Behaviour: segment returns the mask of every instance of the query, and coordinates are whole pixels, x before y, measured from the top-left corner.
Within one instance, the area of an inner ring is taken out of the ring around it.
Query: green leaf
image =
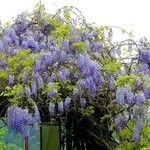
[[[136,75],[132,74],[128,75],[125,75],[118,77],[117,82],[116,80],[116,85],[122,87],[120,86],[130,85],[134,85],[135,83],[138,78]]]

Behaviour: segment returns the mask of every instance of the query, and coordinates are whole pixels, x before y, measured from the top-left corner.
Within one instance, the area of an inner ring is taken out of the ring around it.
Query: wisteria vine
[[[0,80],[1,84],[0,89],[1,95],[9,98],[7,114],[8,122],[8,126],[19,132],[25,137],[29,136],[28,126],[32,124],[37,132],[42,114],[42,107],[45,106],[49,109],[49,118],[59,117],[62,118],[72,111],[77,112],[83,116],[89,117],[94,115],[95,109],[98,107],[104,114],[99,118],[102,122],[108,120],[107,124],[110,131],[115,130],[118,135],[119,143],[126,139],[131,142],[135,142],[139,141],[142,128],[147,124],[148,112],[148,105],[150,97],[150,55],[149,44],[141,39],[138,43],[131,39],[115,43],[113,41],[113,30],[109,27],[95,27],[85,22],[84,17],[81,24],[76,24],[77,21],[71,18],[71,12],[74,12],[73,7],[65,7],[53,16],[46,13],[43,6],[40,6],[40,13],[38,8],[31,14],[25,13],[19,14],[14,21],[2,30],[0,37]],[[134,133],[123,138],[120,133],[126,130],[127,129]],[[110,145],[105,144],[108,150]]]

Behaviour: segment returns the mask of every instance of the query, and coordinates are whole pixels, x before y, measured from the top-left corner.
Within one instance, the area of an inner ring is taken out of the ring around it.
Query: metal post
[[[24,139],[24,150],[28,150],[28,137],[27,137],[25,138]]]

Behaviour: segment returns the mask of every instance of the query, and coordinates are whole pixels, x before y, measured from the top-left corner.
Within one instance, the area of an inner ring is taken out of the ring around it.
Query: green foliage
[[[118,78],[116,82],[116,85],[122,87],[120,86],[130,85],[134,85],[134,84],[138,78],[137,76],[133,74],[128,74],[130,75],[123,75],[119,77]]]
[[[124,142],[122,145],[115,149],[118,150],[136,150],[134,147],[134,146],[132,142]]]
[[[31,50],[27,49],[22,51],[17,51],[16,54],[17,57],[25,57],[29,55]]]
[[[2,138],[7,132],[8,131],[7,128],[2,127],[1,129],[0,127],[0,137]]]
[[[53,27],[54,30],[56,30],[56,28],[60,27],[62,24],[63,23],[59,20],[55,18],[51,18],[50,17],[49,22]],[[54,31],[53,30],[53,32],[54,32]]]
[[[83,41],[81,42],[74,43],[72,44],[74,48],[75,47],[77,51],[81,51],[79,52],[85,51],[87,46],[86,44],[87,43]]]
[[[8,77],[6,70],[2,69],[0,71],[0,79],[7,79]]]
[[[69,19],[67,20],[71,19],[71,12],[73,8],[71,5],[69,8],[65,10],[64,14],[64,18]]]
[[[49,83],[48,82],[47,87],[46,90],[47,88],[46,92],[51,91],[55,89],[59,89],[60,87],[58,82],[54,82],[56,83]]]
[[[150,81],[145,81],[144,84],[145,86],[150,87]]]
[[[106,120],[111,118],[113,116],[110,114],[106,114],[101,118],[101,122],[105,121]]]
[[[18,95],[23,94],[25,94],[23,92],[24,90],[23,85],[22,85],[18,83],[19,84],[14,85],[13,87],[7,86],[4,92],[1,93],[2,97],[3,96],[9,97],[9,101],[13,104],[18,104],[19,102],[20,99],[21,101],[22,97],[21,95],[21,97]]]
[[[45,90],[41,93],[44,94],[48,92],[51,92],[55,90],[58,90],[58,92],[60,88],[60,84],[57,82],[53,83],[48,83],[45,88]],[[51,98],[51,102],[53,103],[60,102],[62,100],[61,95],[61,93],[57,92],[59,93],[54,94]]]
[[[149,118],[147,124],[143,127],[141,133],[141,137],[139,141],[135,142],[133,142],[132,138],[133,134],[133,130],[136,124],[136,121],[134,120],[128,122],[126,126],[127,127],[125,127],[120,131],[116,134],[120,137],[121,140],[119,146],[115,149],[118,150],[123,150],[127,149],[132,150],[144,150],[149,149],[150,141],[150,120]]]
[[[35,60],[32,58],[35,58],[31,55],[30,54],[30,50],[22,50],[24,51],[19,52],[21,51],[16,52],[13,57],[8,58],[7,62],[8,64],[8,69],[11,73],[12,74],[18,74],[19,72],[20,71],[26,67],[32,66],[33,65]]]
[[[104,42],[105,38],[105,33],[106,27],[102,26],[100,26],[97,28],[100,40]]]
[[[83,116],[90,117],[94,112],[94,107],[92,106],[87,106],[85,109],[81,108],[80,110],[83,115]]]
[[[65,39],[69,39],[70,37],[70,25],[68,24],[63,24],[65,23],[62,24],[54,30],[53,29],[52,34],[56,39],[56,42],[57,44],[60,38]]]
[[[109,72],[115,73],[119,70],[122,65],[120,62],[114,59],[113,60],[107,59],[105,59],[104,62],[104,64],[102,68],[105,74],[106,73],[111,73]]]
[[[60,82],[61,87],[60,90],[60,91],[64,93],[62,96],[65,98],[65,97],[69,96],[70,97],[74,88],[75,88],[75,84],[74,86],[70,81],[71,80],[65,80],[64,82]]]
[[[55,94],[55,95],[51,97],[51,101],[52,103],[56,103],[62,101],[62,94],[60,93],[59,93]]]

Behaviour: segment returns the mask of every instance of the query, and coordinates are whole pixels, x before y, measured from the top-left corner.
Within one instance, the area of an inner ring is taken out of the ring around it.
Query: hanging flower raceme
[[[24,109],[17,106],[17,105],[13,105],[9,107],[7,111],[8,126],[13,129],[14,129],[18,132],[22,134],[24,138],[28,137],[29,135],[29,127],[32,123],[36,132],[39,129],[40,117],[39,111],[37,106],[35,105],[33,106],[33,110],[34,110],[33,114],[29,113],[29,109],[25,108]]]
[[[71,98],[69,97],[67,97],[64,102],[64,108],[65,110],[69,110],[69,106],[71,102]]]
[[[143,63],[139,64],[139,65],[136,71],[138,73],[142,72],[146,74],[149,74],[150,72],[150,66],[146,63]]]
[[[29,115],[29,111],[28,109],[24,109],[17,107],[19,106],[14,105],[9,107],[7,112],[8,122],[8,126],[13,129],[15,129],[15,130],[23,135],[23,137],[28,137],[29,135],[29,124],[31,117],[30,113]]]
[[[34,96],[37,97],[37,86],[35,82],[33,83],[32,83],[31,87],[31,91]]]
[[[61,114],[64,110],[64,108],[63,101],[59,102],[58,103],[58,110]]]
[[[84,79],[79,79],[76,84],[78,86],[82,87],[82,89],[86,91],[88,90],[90,92],[91,96],[94,96],[96,93],[97,88],[101,86],[102,84],[102,79],[100,67],[97,63],[90,59],[90,56],[87,54],[81,54],[77,55],[77,64],[79,77],[83,78]]]
[[[139,120],[136,125],[134,129],[133,140],[134,141],[138,141],[140,137],[141,130],[144,125],[144,119],[142,118],[140,119]]]
[[[31,90],[29,86],[26,86],[25,89],[25,93],[28,98],[31,98],[31,93],[32,95]]]
[[[0,50],[1,52],[4,48],[4,45],[2,41],[0,41]]]
[[[148,63],[149,65],[150,61],[150,50],[141,50],[140,55],[140,60],[145,63]]]
[[[55,104],[54,104],[50,102],[49,105],[49,111],[50,115],[52,115],[53,117],[55,110]]]
[[[58,75],[61,81],[62,80],[63,81],[69,79],[70,73],[68,69],[64,69],[60,71]]]
[[[41,121],[41,119],[39,111],[37,105],[34,105],[32,108],[34,112],[32,115],[32,122],[35,132],[39,131],[39,125]]]
[[[9,75],[8,83],[9,85],[14,83],[14,75]]]
[[[125,119],[123,115],[120,115],[116,117],[115,122],[117,126],[118,130],[121,130],[123,127],[125,123]]]
[[[123,105],[125,102],[125,94],[128,93],[128,89],[124,87],[119,87],[118,89],[117,87],[116,94],[116,102],[121,105]]]

